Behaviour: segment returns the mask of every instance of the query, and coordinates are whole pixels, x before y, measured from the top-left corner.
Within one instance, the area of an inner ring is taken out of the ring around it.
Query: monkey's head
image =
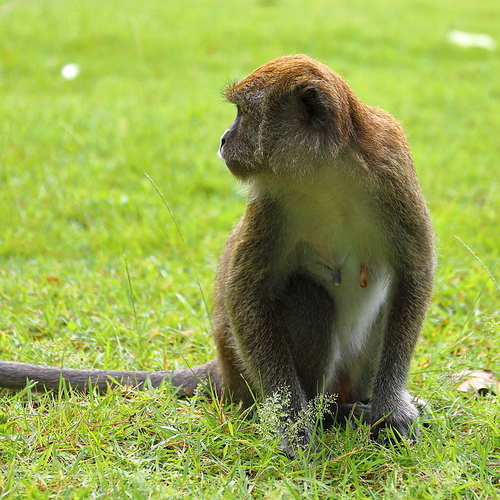
[[[282,174],[294,177],[302,177],[329,163],[349,141],[353,134],[352,107],[358,101],[351,89],[341,77],[324,65],[305,55],[289,55],[272,60],[257,69],[243,80],[229,86],[224,93],[227,100],[236,105],[237,115],[230,127],[222,136],[219,153],[230,171],[239,178],[243,179],[260,172],[269,172],[278,176]]]

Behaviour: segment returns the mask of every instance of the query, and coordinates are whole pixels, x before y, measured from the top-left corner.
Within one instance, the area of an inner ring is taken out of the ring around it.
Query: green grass
[[[322,434],[317,462],[285,459],[253,415],[243,419],[234,408],[221,407],[216,401],[180,400],[169,390],[115,391],[104,396],[48,395],[0,391],[0,498],[61,499],[113,498],[412,499],[492,499],[500,496],[500,409],[498,396],[476,397],[456,393],[450,375],[463,368],[500,370],[500,291],[486,272],[500,282],[500,236],[498,210],[500,203],[500,53],[450,45],[445,37],[450,29],[489,33],[500,42],[500,7],[496,0],[411,0],[404,2],[345,0],[275,0],[110,2],[45,0],[26,2],[13,0],[0,3],[0,357],[6,359],[80,367],[159,369],[201,364],[214,356],[209,317],[215,265],[227,234],[242,212],[245,200],[215,154],[220,136],[232,119],[234,110],[219,97],[224,85],[277,55],[304,52],[323,61],[344,76],[365,102],[387,109],[402,121],[410,138],[421,183],[431,209],[438,238],[439,266],[434,300],[414,360],[410,383],[412,392],[430,401],[432,426],[415,446],[384,447],[369,441],[366,427]],[[67,63],[79,63],[82,73],[71,82],[61,78],[61,68]],[[181,229],[182,236],[148,176],[162,193]]]

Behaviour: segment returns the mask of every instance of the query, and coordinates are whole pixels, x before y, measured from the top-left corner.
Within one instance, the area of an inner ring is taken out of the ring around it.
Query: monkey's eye
[[[237,110],[237,115],[240,116],[247,114],[247,110],[241,105],[237,104],[236,106]]]

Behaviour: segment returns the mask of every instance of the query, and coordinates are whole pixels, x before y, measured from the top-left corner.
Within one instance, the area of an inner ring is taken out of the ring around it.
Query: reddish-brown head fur
[[[363,106],[344,80],[325,65],[305,55],[290,55],[277,58],[265,64],[240,81],[228,86],[224,96],[238,107],[238,116],[244,118],[249,126],[241,127],[239,122],[235,122],[234,128],[244,128],[243,141],[248,134],[248,142],[254,145],[247,158],[240,154],[238,158],[232,158],[230,148],[222,155],[228,165],[236,165],[237,175],[243,172],[249,174],[270,168],[276,174],[282,173],[300,175],[315,169],[315,165],[323,164],[335,156],[353,137],[354,131],[351,115],[353,109]]]

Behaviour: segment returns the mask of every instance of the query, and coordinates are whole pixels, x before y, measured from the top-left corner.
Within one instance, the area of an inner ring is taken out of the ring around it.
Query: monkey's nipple
[[[334,286],[338,287],[339,286],[341,285],[341,270],[339,269],[335,269],[334,272]]]
[[[362,288],[366,288],[367,286],[368,272],[368,267],[365,265],[361,265],[360,269],[359,280],[360,285]]]

